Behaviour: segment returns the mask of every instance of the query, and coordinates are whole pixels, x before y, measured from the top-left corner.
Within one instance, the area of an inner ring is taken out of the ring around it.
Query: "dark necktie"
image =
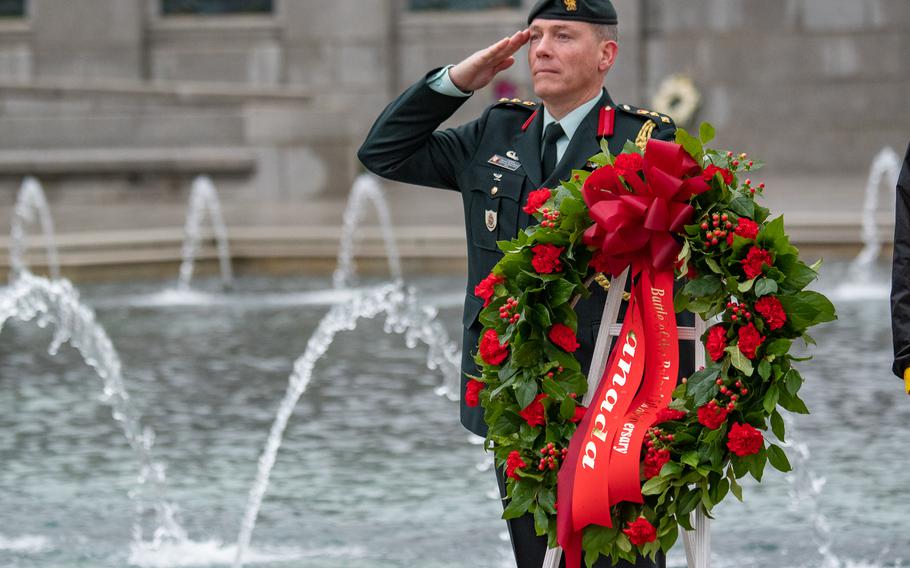
[[[552,175],[556,167],[557,161],[557,150],[556,141],[564,135],[564,131],[562,127],[559,123],[554,122],[549,124],[546,129],[544,135],[544,149],[542,161],[543,179],[546,180]]]

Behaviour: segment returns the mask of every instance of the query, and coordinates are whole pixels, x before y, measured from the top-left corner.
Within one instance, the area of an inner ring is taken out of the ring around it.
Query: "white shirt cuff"
[[[449,70],[454,65],[449,65],[427,79],[428,86],[433,90],[444,95],[463,98],[471,96],[474,93],[462,91],[452,81],[450,77]]]

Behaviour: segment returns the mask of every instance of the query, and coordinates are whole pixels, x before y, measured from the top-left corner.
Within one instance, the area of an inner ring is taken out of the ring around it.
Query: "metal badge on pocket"
[[[488,163],[514,172],[521,167],[521,163],[517,159],[517,154],[515,157],[516,159],[501,156],[495,153],[492,157],[487,160]]]
[[[498,219],[496,211],[492,210],[485,210],[485,221],[488,231],[493,232],[496,228]]]

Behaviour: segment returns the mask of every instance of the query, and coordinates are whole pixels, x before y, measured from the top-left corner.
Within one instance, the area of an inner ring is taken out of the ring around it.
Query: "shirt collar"
[[[596,96],[573,110],[560,120],[558,122],[562,127],[567,138],[571,140],[574,134],[584,119],[599,101],[603,95],[603,88]],[[558,121],[551,115],[546,107],[544,107],[543,124],[543,130],[545,133],[547,125]]]

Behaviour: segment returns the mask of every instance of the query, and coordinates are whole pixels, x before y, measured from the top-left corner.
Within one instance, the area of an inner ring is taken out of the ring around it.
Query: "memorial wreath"
[[[817,277],[818,264],[808,267],[788,241],[782,217],[770,218],[769,210],[754,201],[765,187],[745,177],[761,166],[744,155],[704,147],[714,136],[713,126],[703,123],[697,137],[679,129],[675,143],[652,140],[642,149],[630,142],[615,158],[607,149],[593,158],[594,172],[576,171],[557,188],[532,191],[523,209],[541,222],[519,233],[516,239],[498,243],[505,255],[474,291],[486,304],[479,318],[483,328],[476,357],[481,372],[467,383],[466,404],[483,406],[488,430],[486,445],[505,472],[509,502],[502,516],[506,519],[532,513],[538,535],[547,534],[550,546],[560,544],[576,567],[583,552],[589,566],[601,555],[627,560],[668,551],[677,539],[679,527],[690,529],[690,513],[699,507],[707,514],[730,493],[743,499],[738,479],[748,474],[760,481],[767,462],[782,472],[791,469],[784,450],[763,433],[769,429],[783,443],[786,429],[779,408],[798,413],[809,413],[798,393],[803,380],[793,363],[804,359],[790,353],[795,339],[813,344],[808,328],[836,318],[833,305],[821,294],[804,289]],[[610,286],[606,275],[617,275],[629,268],[632,285],[623,325],[588,409],[581,403],[589,386],[573,353],[578,349],[575,301],[590,294],[590,285]],[[675,314],[687,310],[713,323],[702,337],[708,364],[677,384],[678,348]]]

